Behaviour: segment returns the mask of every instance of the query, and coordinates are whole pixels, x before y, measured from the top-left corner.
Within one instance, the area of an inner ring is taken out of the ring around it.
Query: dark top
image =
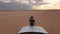
[[[30,23],[34,23],[36,21],[33,19],[29,19]]]

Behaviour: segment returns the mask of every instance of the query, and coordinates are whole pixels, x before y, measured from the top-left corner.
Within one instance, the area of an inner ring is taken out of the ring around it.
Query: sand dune
[[[18,31],[24,26],[29,25],[29,21],[28,20],[30,16],[34,16],[34,19],[36,20],[35,24],[36,23],[35,25],[42,26],[46,29],[49,34],[60,34],[60,11],[56,10],[58,11],[53,11],[55,10],[51,11],[53,10],[49,11],[0,11],[0,34],[18,34]]]

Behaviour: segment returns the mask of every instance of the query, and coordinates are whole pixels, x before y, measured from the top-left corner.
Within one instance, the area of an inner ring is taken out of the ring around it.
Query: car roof
[[[18,33],[29,32],[38,32],[47,33],[47,32],[43,27],[39,26],[24,26],[21,30],[20,29]]]

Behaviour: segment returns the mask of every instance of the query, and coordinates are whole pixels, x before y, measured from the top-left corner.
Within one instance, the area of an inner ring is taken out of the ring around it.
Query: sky
[[[42,10],[55,9],[60,9],[60,0],[0,0],[0,10]]]

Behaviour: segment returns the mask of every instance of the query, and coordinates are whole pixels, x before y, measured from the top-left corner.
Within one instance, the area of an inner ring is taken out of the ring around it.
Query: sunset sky
[[[36,1],[41,1],[41,4],[36,3],[35,0],[31,1],[33,0],[30,1],[33,3],[38,4],[39,5],[35,5],[33,4],[31,10],[40,10],[51,9],[60,9],[60,0],[41,0],[43,1],[39,0]],[[20,0],[0,0],[0,2],[9,3],[13,1],[14,2],[20,3],[22,1]],[[26,1],[23,0],[23,3],[26,3],[29,7],[30,4],[27,2],[30,0],[24,0]],[[1,5],[1,4],[0,3],[0,5]],[[11,5],[12,5],[12,4],[11,3]],[[6,6],[7,6],[7,5],[6,4]],[[5,8],[6,8],[6,7],[5,6]],[[1,9],[1,8],[0,7],[0,9]]]

